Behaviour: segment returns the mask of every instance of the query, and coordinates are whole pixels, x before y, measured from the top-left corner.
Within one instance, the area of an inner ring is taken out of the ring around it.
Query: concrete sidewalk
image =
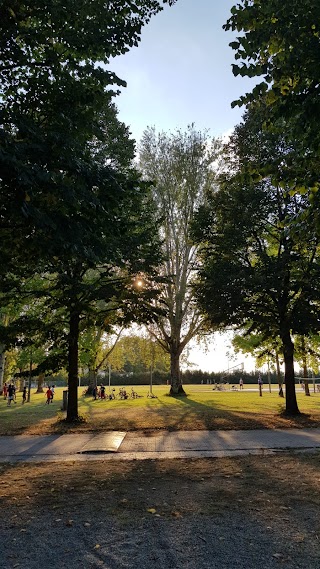
[[[187,431],[146,433],[136,432],[123,432],[115,431],[103,433],[91,433],[39,436],[6,436],[0,437],[0,462],[61,461],[112,460],[135,460],[177,458],[196,458],[233,456],[247,454],[263,454],[290,449],[308,450],[320,449],[320,428],[310,429],[223,431]]]

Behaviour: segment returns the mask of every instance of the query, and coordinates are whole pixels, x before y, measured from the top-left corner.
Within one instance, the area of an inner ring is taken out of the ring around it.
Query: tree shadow
[[[16,565],[22,560],[24,567],[30,558],[33,566],[43,563],[43,548],[36,548],[29,535],[37,535],[41,543],[45,543],[49,536],[54,540],[53,559],[47,554],[46,563],[53,567],[76,567],[77,559],[82,559],[78,566],[132,566],[133,555],[135,566],[146,567],[155,565],[155,559],[161,560],[161,567],[184,566],[186,555],[192,567],[207,567],[207,559],[232,567],[235,559],[240,567],[257,567],[263,550],[263,560],[269,560],[268,567],[278,562],[291,567],[317,567],[319,558],[317,534],[319,501],[318,482],[320,475],[319,453],[308,454],[291,452],[264,456],[240,456],[235,458],[140,461],[99,461],[55,464],[14,464],[0,465],[1,480],[9,480],[19,499],[14,500],[6,485],[0,485],[0,526],[2,530],[0,553],[4,566],[12,567],[12,559]],[[19,549],[11,537],[19,534]]]
[[[278,412],[259,417],[257,413],[243,410],[242,412],[236,411],[226,410],[225,404],[220,406],[218,402],[207,404],[196,401],[186,393],[184,397],[178,396],[170,396],[176,399],[179,404],[183,404],[186,408],[174,422],[173,420],[169,430],[178,430],[184,427],[184,423],[190,423],[194,418],[194,425],[195,429],[204,428],[208,430],[227,429],[243,430],[250,429],[298,428],[311,428],[319,426],[319,420],[315,419],[310,415],[305,413],[295,416],[285,415],[283,405],[279,403],[278,408]]]

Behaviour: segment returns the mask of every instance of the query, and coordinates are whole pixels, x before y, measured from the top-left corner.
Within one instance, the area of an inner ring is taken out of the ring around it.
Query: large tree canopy
[[[109,69],[110,59],[126,51],[139,41],[142,26],[161,9],[164,2],[153,0],[122,0],[86,2],[72,0],[48,2],[41,0],[17,2],[5,1],[0,6],[0,234],[2,257],[0,271],[3,302],[9,302],[6,296],[16,290],[32,303],[32,295],[50,299],[43,305],[61,322],[68,355],[69,379],[69,399],[68,416],[70,420],[77,417],[76,391],[80,324],[91,311],[96,312],[98,298],[109,306],[122,307],[126,294],[133,313],[137,313],[141,302],[130,283],[135,272],[153,270],[157,258],[156,227],[149,214],[147,187],[133,167],[134,145],[125,126],[119,122],[113,102],[114,88],[123,83]],[[36,289],[28,279],[37,271],[50,285]],[[123,310],[122,318],[128,317]]]
[[[249,330],[262,334],[265,339],[275,336],[281,340],[285,367],[286,399],[286,412],[294,414],[299,412],[296,401],[293,363],[294,349],[292,334],[304,335],[320,329],[319,280],[320,271],[319,238],[311,219],[308,225],[298,222],[304,219],[309,207],[307,195],[293,194],[288,186],[275,184],[271,175],[262,179],[253,177],[254,166],[266,162],[277,163],[279,169],[285,166],[288,144],[283,137],[262,130],[262,109],[252,110],[245,116],[245,122],[237,128],[227,148],[227,166],[225,174],[221,178],[219,191],[208,196],[208,204],[199,211],[196,233],[203,245],[197,292],[199,302],[214,326],[242,328],[250,324]]]
[[[318,0],[306,0],[305,2],[276,0],[241,0],[231,10],[232,14],[225,26],[226,30],[235,30],[239,32],[239,37],[229,45],[236,51],[235,58],[240,62],[233,66],[233,74],[252,77],[260,77],[264,79],[251,91],[233,104],[246,104],[264,98],[268,107],[265,119],[269,126],[274,126],[279,118],[285,118],[288,127],[293,129],[295,139],[299,141],[304,152],[304,170],[293,179],[291,185],[319,185],[320,121],[320,81],[320,61],[318,56],[320,47],[320,6]]]
[[[205,193],[215,185],[217,155],[219,148],[219,142],[209,138],[208,133],[198,132],[192,124],[185,132],[179,131],[170,134],[162,133],[157,134],[154,129],[145,130],[140,147],[140,167],[145,177],[153,181],[153,192],[154,206],[161,219],[160,236],[163,242],[163,252],[164,260],[159,271],[168,280],[161,295],[162,302],[166,307],[166,314],[152,327],[152,333],[164,350],[170,355],[171,365],[171,392],[176,393],[182,390],[180,383],[180,356],[191,339],[205,329],[204,320],[195,304],[191,283],[194,274],[197,255],[197,248],[190,238],[190,225],[193,220],[195,211],[204,200]]]
[[[111,59],[138,43],[142,26],[161,9],[161,3],[153,0],[131,2],[120,0],[109,3],[101,2],[47,2],[37,0],[33,2],[2,2],[0,10],[0,93],[1,97],[0,110],[0,182],[1,186],[0,207],[0,227],[4,258],[1,269],[12,261],[20,265],[10,254],[13,237],[16,244],[15,254],[25,247],[25,237],[29,247],[36,238],[36,250],[43,242],[43,235],[35,234],[34,229],[45,235],[49,230],[52,234],[45,244],[45,251],[56,243],[60,247],[82,247],[83,252],[91,253],[85,238],[90,233],[89,240],[95,236],[82,215],[95,217],[99,207],[99,197],[94,189],[107,184],[110,190],[109,197],[115,201],[122,195],[121,182],[115,175],[114,162],[97,162],[95,153],[96,143],[103,145],[108,137],[115,149],[119,140],[119,132],[115,137],[114,116],[111,101],[113,93],[112,86],[123,84],[107,67]]]

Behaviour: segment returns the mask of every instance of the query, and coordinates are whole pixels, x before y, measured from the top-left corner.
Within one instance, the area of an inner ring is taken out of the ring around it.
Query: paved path
[[[152,433],[130,432],[126,433],[117,431],[104,433],[93,433],[39,436],[6,436],[0,437],[0,462],[36,461],[135,460],[170,458],[185,458],[235,456],[241,454],[264,454],[287,449],[320,449],[320,428],[310,429],[224,431],[185,431]]]

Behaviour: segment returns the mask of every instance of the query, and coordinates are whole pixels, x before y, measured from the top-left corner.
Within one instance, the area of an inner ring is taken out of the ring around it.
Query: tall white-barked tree
[[[167,309],[167,315],[150,327],[149,331],[166,352],[170,354],[171,393],[176,394],[183,391],[180,378],[180,356],[190,340],[205,331],[205,323],[196,307],[190,285],[196,268],[197,260],[197,250],[190,237],[190,227],[196,210],[205,199],[206,191],[215,185],[220,144],[219,140],[210,138],[208,132],[197,131],[191,124],[185,132],[178,130],[173,133],[156,132],[154,128],[148,128],[143,135],[139,151],[140,168],[145,178],[153,181],[153,193],[156,214],[162,219],[161,232],[165,260],[161,269],[162,275],[168,278],[168,282],[164,287],[162,299]]]

